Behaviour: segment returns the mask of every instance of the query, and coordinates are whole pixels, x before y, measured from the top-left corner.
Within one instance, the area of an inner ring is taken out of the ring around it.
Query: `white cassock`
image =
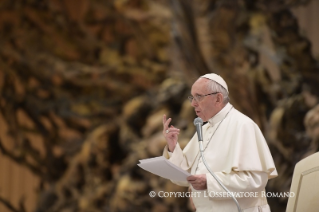
[[[203,127],[203,137],[204,155],[207,162],[211,169],[224,185],[232,192],[236,195],[238,202],[243,212],[270,212],[265,193],[265,187],[268,180],[277,176],[277,172],[272,157],[265,139],[257,125],[249,118],[237,110],[229,103],[222,109],[222,110],[208,121]],[[209,212],[213,211],[220,212],[236,212],[237,208],[235,203],[232,198],[225,195],[225,192],[211,175],[210,175],[200,157],[197,132],[182,151],[178,143],[174,149],[173,153],[169,153],[167,147],[165,147],[163,155],[176,165],[189,172],[193,175],[206,174],[207,182],[207,190],[198,191],[192,188],[193,201],[197,212]],[[190,185],[187,181],[183,182],[173,182],[184,187]]]

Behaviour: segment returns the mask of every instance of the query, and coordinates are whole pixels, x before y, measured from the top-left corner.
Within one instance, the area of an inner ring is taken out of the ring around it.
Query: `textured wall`
[[[75,40],[62,32],[53,28],[53,34],[56,40],[53,42],[46,39],[40,41],[49,48],[48,52],[54,52],[54,56],[70,61],[78,60],[88,65],[94,64],[95,62],[102,66],[111,64],[111,67],[102,67],[105,68],[112,68],[112,65],[116,65],[120,64],[129,69],[121,70],[131,77],[118,84],[111,84],[112,88],[99,87],[101,94],[103,89],[109,89],[126,84],[134,84],[141,93],[150,89],[154,84],[158,85],[163,79],[168,67],[167,44],[169,39],[165,32],[158,31],[158,26],[167,24],[167,22],[162,23],[159,21],[153,25],[149,21],[145,26],[144,22],[148,19],[154,20],[159,17],[167,20],[171,16],[164,11],[161,15],[155,12],[162,11],[155,8],[145,8],[146,12],[149,9],[154,15],[146,13],[141,15],[140,13],[133,10],[130,12],[125,13],[125,5],[122,5],[121,1],[117,1],[117,14],[113,17],[120,17],[119,20],[126,20],[126,25],[119,21],[111,30],[123,30],[125,36],[121,37],[114,37],[107,27],[103,28],[104,22],[99,26],[99,22],[91,22],[88,19],[87,25],[79,25],[74,30],[84,31],[88,33],[85,38],[78,36]],[[19,208],[19,202],[23,195],[27,212],[33,211],[38,201],[35,189],[39,186],[39,178],[24,167],[18,165],[10,160],[0,153],[0,196],[5,198],[11,202],[17,208]],[[293,9],[304,35],[309,38],[313,46],[312,50],[317,59],[319,58],[319,26],[317,23],[319,16],[317,12],[319,9],[319,1],[312,1],[309,6],[295,8]],[[69,24],[63,25],[65,28],[72,27],[74,23],[78,23],[84,20],[84,15],[89,7],[88,1],[83,0],[81,1],[71,1],[60,8],[60,12],[68,17]],[[163,96],[158,97],[162,102],[171,101],[171,105],[167,108],[156,108],[157,111],[151,117],[157,120],[162,113],[171,111],[175,104],[172,100],[178,98],[172,94],[172,99],[168,100],[164,98],[168,93],[171,85],[180,83],[181,87],[177,87],[172,86],[178,93],[185,88],[183,83],[172,81],[166,81],[162,92]],[[30,26],[40,29],[46,36],[51,33],[52,28],[49,28],[34,16],[38,12],[27,10],[24,12],[30,20],[35,22]],[[0,137],[4,145],[13,149],[14,142],[7,135],[6,125],[2,116],[0,116]],[[129,117],[134,119],[134,111],[135,107],[141,110],[140,113],[149,109],[143,107],[140,99],[131,103],[123,111],[127,116],[123,115],[123,119]],[[78,71],[76,64],[70,64],[75,66],[66,67],[75,71],[80,75],[82,74],[93,82],[97,79],[103,78],[103,75],[99,75],[99,70],[94,74],[87,76],[85,68]],[[152,147],[148,147],[152,157],[159,153],[157,149],[153,147],[162,147],[160,135],[149,137],[155,145]],[[43,144],[41,139],[37,137],[29,137],[33,147],[44,152]],[[150,36],[142,37],[137,37],[133,29],[129,27],[132,23],[142,27],[136,29]],[[92,4],[96,13],[92,16],[97,19],[105,17],[104,10],[100,11],[97,5]],[[38,60],[38,54],[26,55],[31,64],[38,68],[37,64],[32,64],[32,60]],[[148,135],[160,126],[156,123],[154,128],[145,128],[142,133]],[[125,100],[131,98],[131,87],[126,90],[122,90]],[[118,50],[116,46],[120,46],[121,52],[129,56],[122,60],[114,49]],[[15,23],[16,20],[9,11],[3,18],[8,18],[9,23]],[[128,122],[129,127],[124,129],[128,131],[123,132],[127,137],[136,135],[130,131],[131,121]],[[82,40],[83,45],[78,48],[74,48],[73,42],[77,39]],[[101,111],[98,105],[96,111],[100,112],[120,114],[120,111]],[[133,3],[139,1],[135,1],[127,7],[143,8],[143,5]],[[74,108],[81,113],[87,112],[87,108],[83,107]],[[3,84],[3,74],[0,69],[0,88]],[[156,206],[158,211],[165,210],[165,208],[161,208],[161,201]],[[0,211],[3,212],[9,211],[0,203]],[[121,181],[124,185],[132,179],[123,178]],[[171,206],[175,202],[171,200],[167,200],[166,204]],[[114,165],[112,171],[117,174],[118,167]],[[55,24],[59,25],[61,20],[61,16],[56,20]],[[48,70],[51,64],[47,64],[43,69]],[[184,111],[177,110],[182,114],[188,110],[186,106]],[[67,80],[67,76],[62,76],[62,81]],[[59,11],[58,7],[52,7],[54,11]],[[135,78],[133,72],[140,72]],[[84,200],[81,204],[86,208],[86,203]],[[114,77],[122,77],[121,72]],[[117,205],[121,205],[121,199],[119,198]],[[30,37],[35,33],[34,31],[30,31]],[[19,14],[19,8],[17,8],[15,14]],[[106,24],[113,24],[113,18],[111,22],[106,22]],[[27,120],[20,116],[22,122]],[[147,45],[141,45],[141,43],[147,42]],[[16,35],[24,37],[22,33]],[[210,52],[204,48],[203,52]],[[24,32],[29,32],[27,27]],[[156,78],[150,73],[155,73]],[[166,185],[161,181],[161,186]],[[145,56],[148,60],[142,60]],[[144,123],[136,123],[142,126]],[[14,44],[19,47],[20,43]],[[27,39],[20,41],[27,42]],[[35,48],[35,53],[39,50]],[[179,123],[186,128],[183,123]],[[57,68],[61,67],[58,63]],[[61,80],[58,76],[57,81]],[[140,147],[143,148],[145,143]],[[140,64],[139,68],[136,64]]]

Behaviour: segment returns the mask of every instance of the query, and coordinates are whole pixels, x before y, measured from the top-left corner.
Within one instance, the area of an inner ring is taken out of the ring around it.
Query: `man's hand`
[[[167,143],[169,150],[169,151],[173,152],[177,143],[178,139],[178,135],[180,130],[171,125],[169,128],[169,125],[172,119],[171,118],[167,119],[165,114],[164,116],[163,114],[163,134],[167,142]]]
[[[187,178],[188,182],[192,185],[194,189],[199,190],[203,190],[207,189],[207,185],[206,174],[203,174],[199,175],[192,175],[188,177]]]

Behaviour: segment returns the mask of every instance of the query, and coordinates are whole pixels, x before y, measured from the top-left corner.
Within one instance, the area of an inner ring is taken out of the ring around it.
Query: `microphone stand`
[[[230,192],[222,183],[214,173],[212,170],[211,172],[211,170],[207,164],[206,160],[203,153],[203,141],[199,141],[199,147],[202,159],[206,168],[215,179],[218,183],[227,193],[231,195],[232,198],[236,204],[238,211],[239,212],[241,212],[241,209],[237,200],[233,194],[233,193]]]

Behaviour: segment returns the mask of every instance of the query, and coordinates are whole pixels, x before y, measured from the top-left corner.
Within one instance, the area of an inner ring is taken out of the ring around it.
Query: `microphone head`
[[[199,117],[198,117],[194,119],[194,124],[196,127],[199,123],[201,127],[203,124],[203,120]]]

